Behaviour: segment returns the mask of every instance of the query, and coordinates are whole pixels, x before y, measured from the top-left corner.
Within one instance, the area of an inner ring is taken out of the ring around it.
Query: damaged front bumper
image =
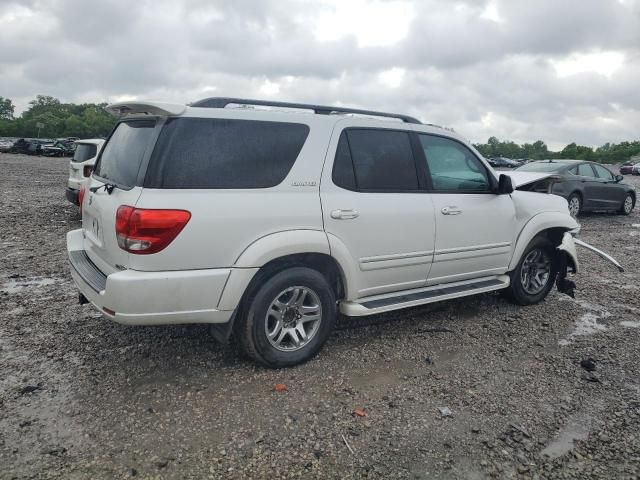
[[[556,281],[556,285],[559,291],[568,295],[574,298],[575,283],[566,278],[569,271],[574,274],[579,273],[579,264],[576,251],[576,244],[591,251],[613,264],[620,272],[624,272],[624,268],[613,257],[602,251],[578,239],[574,238],[574,232],[565,232],[561,242],[557,248],[559,256],[558,260],[559,266],[558,275]]]

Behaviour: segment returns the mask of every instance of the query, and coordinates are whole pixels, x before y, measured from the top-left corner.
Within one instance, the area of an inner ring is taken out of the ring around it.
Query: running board
[[[438,285],[388,294],[365,297],[357,301],[340,301],[340,311],[347,316],[362,316],[374,314],[456,298],[507,288],[510,284],[510,278],[506,275],[500,275]]]

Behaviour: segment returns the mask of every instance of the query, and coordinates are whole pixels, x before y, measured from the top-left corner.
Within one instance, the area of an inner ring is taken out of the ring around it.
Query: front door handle
[[[342,220],[347,219],[354,219],[359,216],[359,212],[355,210],[351,209],[340,209],[334,210],[330,213],[331,218],[336,219]]]
[[[449,206],[441,209],[441,213],[445,215],[457,215],[462,213],[462,210],[455,206]]]

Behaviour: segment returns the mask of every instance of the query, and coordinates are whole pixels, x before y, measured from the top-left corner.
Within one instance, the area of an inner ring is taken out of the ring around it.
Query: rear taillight
[[[116,215],[116,234],[119,247],[133,254],[150,254],[159,252],[170,244],[187,224],[191,216],[190,212],[182,210],[141,209],[126,205],[122,205],[118,209]]]
[[[89,165],[85,165],[83,168],[83,176],[88,178],[89,177],[91,176],[93,170],[93,166]]]
[[[86,187],[84,186],[82,186],[79,191],[78,198],[80,212],[82,215],[82,208],[83,202],[85,195],[86,191]]]

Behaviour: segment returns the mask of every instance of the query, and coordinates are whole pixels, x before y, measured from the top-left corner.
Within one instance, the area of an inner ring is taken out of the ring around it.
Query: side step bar
[[[347,316],[362,316],[374,314],[456,298],[507,288],[510,284],[510,278],[506,275],[500,275],[438,285],[388,294],[379,295],[362,298],[358,302],[350,301],[340,301],[340,311]]]

